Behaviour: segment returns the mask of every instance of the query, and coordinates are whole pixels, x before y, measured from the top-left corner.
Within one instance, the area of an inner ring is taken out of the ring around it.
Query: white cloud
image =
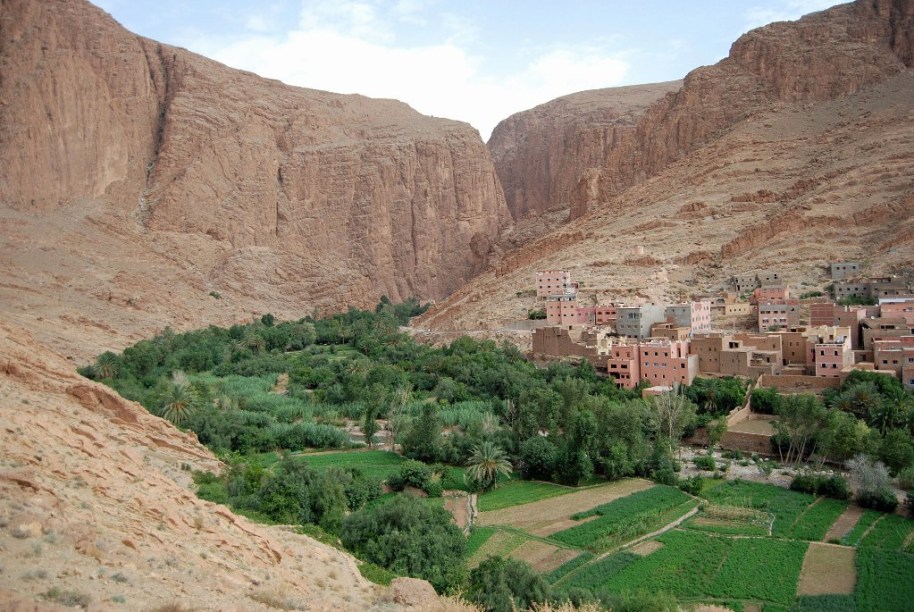
[[[834,6],[837,2],[833,0],[788,0],[777,7],[765,6],[758,6],[750,7],[746,13],[746,30],[763,26],[773,22],[797,20],[804,15]]]
[[[422,2],[404,0],[390,16],[383,15],[371,2],[308,3],[298,28],[280,37],[250,36],[226,45],[217,45],[206,52],[221,62],[294,85],[343,93],[360,93],[368,96],[400,99],[425,114],[467,121],[477,128],[485,140],[498,121],[513,113],[572,92],[621,84],[629,68],[624,56],[593,47],[557,47],[530,54],[525,69],[505,79],[486,75],[483,60],[469,49],[472,27],[464,22],[453,26],[454,36],[441,43],[426,45],[398,44],[392,21],[425,19]],[[438,23],[447,23],[446,15]]]

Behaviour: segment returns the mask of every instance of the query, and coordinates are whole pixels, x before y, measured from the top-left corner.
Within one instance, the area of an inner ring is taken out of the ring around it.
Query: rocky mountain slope
[[[328,610],[397,609],[410,602],[422,609],[463,610],[462,606],[423,593],[408,582],[393,589],[379,587],[362,578],[351,557],[286,528],[257,525],[230,512],[227,508],[198,499],[190,487],[190,469],[218,470],[220,463],[195,439],[101,385],[79,377],[65,359],[49,351],[22,330],[0,322],[0,538],[0,610],[63,610],[79,604],[92,609],[270,610],[275,609]]]
[[[598,174],[584,169],[571,201],[572,222],[505,255],[490,270],[435,307],[416,326],[438,330],[490,330],[524,317],[532,300],[517,293],[530,288],[536,269],[569,268],[584,285],[584,300],[674,299],[721,286],[727,277],[741,270],[780,268],[799,292],[826,285],[823,263],[839,258],[860,259],[868,274],[910,269],[914,258],[914,77],[911,67],[914,3],[875,0],[844,5],[789,23],[773,24],[747,34],[734,44],[730,56],[715,66],[697,69],[687,76],[681,89],[658,100],[609,152]]]
[[[115,338],[93,344],[90,353],[109,344],[123,346],[136,333],[148,334],[168,324],[184,327],[243,318],[268,310],[287,317],[354,306],[372,307],[380,297],[436,299],[444,297],[482,269],[499,229],[511,219],[487,152],[476,131],[467,124],[422,116],[402,103],[289,87],[129,33],[101,11],[81,0],[4,0],[0,15],[0,219],[2,225],[0,299],[11,317],[32,329],[39,315],[56,327],[55,347],[85,357],[82,338],[70,331],[74,321]]]
[[[529,110],[517,113],[501,121],[495,128],[487,145],[500,180],[508,206],[515,220],[557,209],[567,212],[572,193],[582,176],[601,167],[612,149],[618,145],[626,133],[632,131],[643,114],[657,100],[680,87],[681,81],[585,91],[562,97]]]

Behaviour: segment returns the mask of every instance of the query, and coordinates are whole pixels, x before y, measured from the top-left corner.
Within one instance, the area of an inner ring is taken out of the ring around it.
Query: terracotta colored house
[[[909,326],[914,326],[914,296],[902,296],[904,297],[886,298],[880,299],[880,316],[888,318],[903,318]]]
[[[784,328],[799,325],[799,300],[791,299],[763,302],[758,304],[758,327],[759,331],[765,331],[774,328]]]
[[[901,338],[893,338],[895,339],[875,340],[873,344],[874,355],[873,360],[876,370],[891,371],[901,379],[904,365],[904,353]]]
[[[548,296],[545,303],[546,317],[547,325],[565,325],[578,323],[577,301],[575,293],[567,295],[556,295]]]
[[[541,299],[553,295],[565,294],[567,288],[572,285],[570,272],[562,270],[547,270],[535,273],[536,296]]]
[[[639,355],[639,348],[637,343],[622,342],[610,345],[609,355],[606,361],[606,368],[607,374],[614,377],[618,386],[628,389],[634,388],[641,381]]]
[[[749,302],[756,304],[767,302],[776,302],[789,300],[790,294],[788,286],[765,286],[756,288],[753,292]]]
[[[902,381],[907,389],[914,389],[914,335],[910,336],[905,336],[900,338],[902,346],[903,363],[902,366]]]
[[[849,336],[838,336],[830,339],[822,338],[813,345],[815,369],[815,377],[840,378],[842,370],[853,365],[853,355]]]
[[[698,355],[689,355],[689,341],[673,341],[662,339],[653,339],[639,344],[640,373],[641,379],[647,379],[654,385],[668,386],[675,383],[686,384],[691,384],[698,372]]]

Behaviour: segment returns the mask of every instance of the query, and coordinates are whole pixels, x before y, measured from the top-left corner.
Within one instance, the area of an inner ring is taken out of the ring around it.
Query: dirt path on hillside
[[[861,507],[854,505],[850,505],[836,520],[825,535],[822,541],[829,542],[835,540],[840,540],[852,530],[858,522],[864,511]]]

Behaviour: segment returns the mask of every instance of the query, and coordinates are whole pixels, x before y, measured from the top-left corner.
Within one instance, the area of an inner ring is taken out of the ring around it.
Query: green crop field
[[[702,496],[719,505],[742,507],[766,511],[775,516],[771,534],[777,537],[793,537],[794,526],[816,498],[811,495],[787,490],[776,486],[742,481],[721,481],[715,486],[704,489]]]
[[[597,552],[651,532],[673,521],[687,512],[696,505],[695,501],[687,495],[675,488],[660,485],[649,489],[638,492],[577,514],[572,517],[579,520],[594,516],[598,518],[553,534],[552,538],[569,545]]]
[[[479,512],[491,511],[541,500],[573,492],[579,489],[562,486],[553,483],[517,480],[511,480],[495,489],[479,496],[478,501]]]
[[[592,592],[597,593],[607,585],[610,579],[632,563],[640,559],[640,557],[629,552],[617,552],[584,567],[562,582],[561,586],[565,588],[573,586],[586,588]],[[550,576],[556,583],[584,563],[579,561],[576,565],[569,565],[579,560],[575,559],[557,569],[564,572],[555,576]]]
[[[326,469],[331,467],[348,468],[357,468],[370,477],[385,479],[397,472],[404,459],[400,456],[394,453],[386,451],[352,451],[348,452],[339,452],[302,455],[310,466],[318,470]]]
[[[547,581],[553,584],[558,582],[570,573],[582,566],[594,558],[594,554],[587,552],[582,552],[581,554],[545,575]]]
[[[857,610],[877,610],[881,612],[905,612],[911,610],[914,600],[914,556],[870,547],[861,547],[857,554],[857,568],[858,576],[855,594]]]
[[[796,586],[807,544],[802,542],[752,538],[740,539],[714,536],[686,531],[674,530],[656,538],[664,547],[643,558],[630,559],[629,553],[617,553],[594,565],[606,562],[606,568],[617,568],[612,572],[584,567],[562,582],[567,587],[604,588],[611,592],[635,592],[639,591],[668,592],[684,600],[698,600],[710,598],[763,601],[789,606],[795,600]]]
[[[895,515],[885,515],[874,523],[872,527],[859,543],[860,547],[874,547],[899,551],[903,549],[905,543],[914,529],[914,521]]]
[[[820,498],[800,515],[789,530],[789,535],[796,539],[812,541],[821,541],[833,523],[847,508],[849,502],[825,498]]]
[[[472,557],[495,532],[496,530],[490,527],[475,527],[468,538],[466,553],[467,557]]]

